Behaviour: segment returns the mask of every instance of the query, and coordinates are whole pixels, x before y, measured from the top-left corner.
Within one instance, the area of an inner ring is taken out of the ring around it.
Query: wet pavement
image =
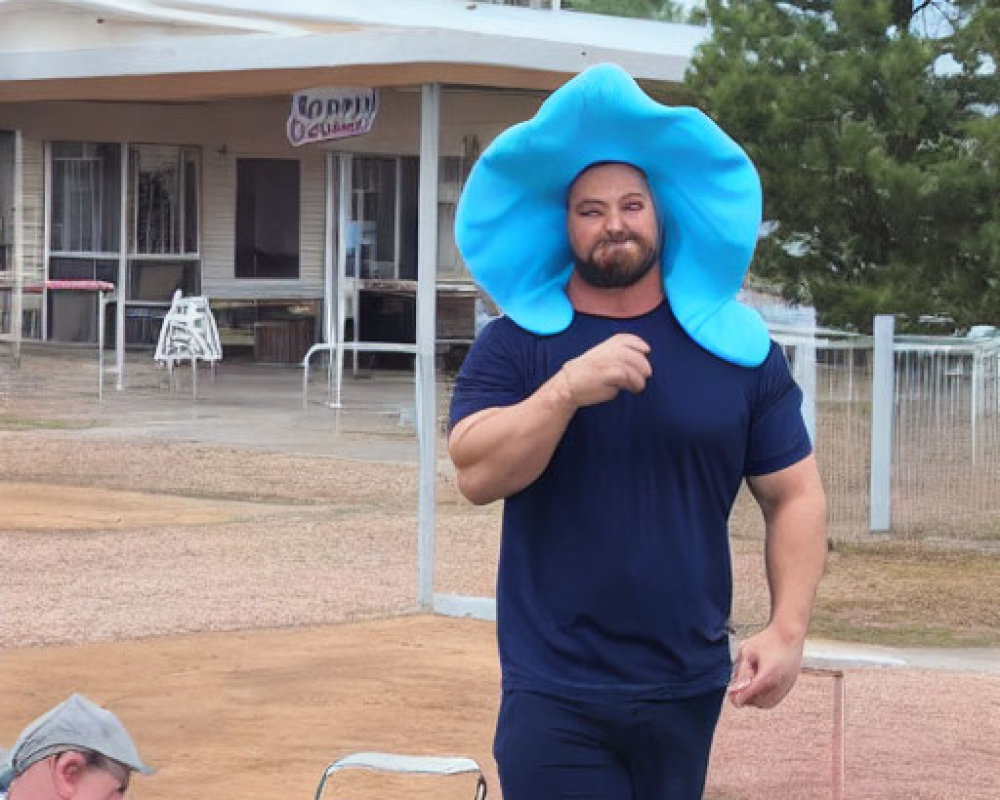
[[[224,361],[214,372],[204,366],[198,371],[196,392],[189,365],[176,366],[172,376],[145,353],[128,353],[121,390],[116,388],[117,374],[110,354],[100,401],[96,354],[91,350],[34,346],[25,350],[18,370],[0,349],[0,415],[62,420],[82,428],[74,434],[104,438],[117,436],[204,443],[280,451],[293,454],[333,456],[416,464],[418,460],[415,420],[415,388],[412,372],[346,369],[339,408],[330,407],[334,396],[325,368],[314,368],[305,398],[302,368],[296,365],[265,365]],[[439,455],[443,455],[443,439],[452,376],[441,375],[437,386]]]

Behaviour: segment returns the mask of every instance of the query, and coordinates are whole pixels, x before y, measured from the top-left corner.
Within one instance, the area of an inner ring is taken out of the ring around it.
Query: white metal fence
[[[892,457],[893,530],[913,535],[1000,539],[1000,339],[974,341],[897,337],[894,345],[895,357],[894,391],[895,403]]]
[[[839,539],[859,536],[869,531],[882,503],[892,536],[1000,541],[1000,338],[919,337],[893,336],[891,357],[886,357],[888,396],[874,398],[876,347],[874,338],[821,329],[800,329],[772,326],[772,336],[783,345],[796,377],[807,395],[804,409],[829,497],[831,536]],[[884,404],[889,431],[878,420],[879,402]],[[884,464],[887,480],[880,483],[877,472]]]

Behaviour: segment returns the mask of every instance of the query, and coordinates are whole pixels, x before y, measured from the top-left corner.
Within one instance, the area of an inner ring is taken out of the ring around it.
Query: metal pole
[[[972,360],[970,401],[970,439],[971,463],[973,467],[977,466],[978,456],[978,422],[983,410],[983,404],[982,400],[985,387],[984,360],[978,348],[973,351]]]
[[[437,419],[436,414],[435,338],[436,330],[436,283],[438,240],[438,174],[441,88],[439,84],[423,84],[422,89],[419,176],[418,233],[418,279],[416,305],[417,380],[415,408],[417,423],[419,461],[418,530],[418,602],[423,609],[433,608],[433,587]]]
[[[352,377],[357,379],[358,369],[358,349],[357,345],[360,340],[361,311],[360,306],[360,283],[362,276],[362,264],[364,229],[364,189],[357,193],[353,181],[353,168],[350,198],[353,206],[356,200],[356,212],[352,207],[352,214],[355,232],[354,241],[355,245],[354,254],[354,273],[351,284],[352,290],[352,310],[353,314],[352,337],[354,345],[352,349]],[[362,185],[364,185],[363,169],[362,171]]]
[[[339,214],[342,204],[339,195],[339,183],[337,171],[340,166],[340,158],[333,152],[327,152],[326,156],[325,187],[324,191],[326,203],[325,211],[324,290],[323,342],[328,346],[327,357],[327,400],[329,404],[332,394],[334,359],[333,345],[340,340],[335,327],[341,314],[341,296],[339,291],[340,281],[335,278],[335,272],[341,262],[340,254],[344,235],[344,227],[340,222]],[[309,353],[304,360],[303,393],[303,402],[305,408],[308,389],[309,369]]]
[[[122,142],[120,156],[120,185],[119,244],[116,319],[116,389],[121,391],[124,387],[125,312],[127,270],[128,266],[128,205],[127,201],[128,183],[128,142]]]
[[[43,159],[44,163],[43,174],[43,200],[42,263],[41,324],[40,341],[48,341],[48,291],[45,283],[50,277],[51,242],[52,230],[52,205],[53,201],[52,182],[53,162],[52,145],[49,141],[43,145]]]
[[[846,763],[845,728],[846,696],[844,674],[838,671],[834,676],[833,741],[833,800],[843,800],[844,796],[845,773]]]
[[[98,318],[97,322],[98,330],[98,392],[99,404],[103,404],[104,364],[105,324],[106,298],[106,292],[102,291],[97,291],[98,305]]]
[[[324,304],[323,333],[324,341],[329,344],[333,341],[334,315],[334,245],[336,233],[335,229],[334,156],[333,152],[327,152],[325,160],[325,182],[324,193],[325,197],[324,266]]]
[[[845,675],[843,669],[819,664],[807,656],[800,671],[804,675],[828,677],[833,679],[832,740],[832,778],[833,800],[844,800],[846,758],[846,722],[845,718],[846,704]]]
[[[349,205],[351,196],[351,175],[353,167],[353,156],[349,154],[341,154],[339,160],[339,185],[337,283],[337,326],[335,359],[333,365],[335,385],[335,391],[331,405],[336,408],[340,408],[342,404],[342,380],[344,353],[344,342],[346,330],[345,287],[346,281],[347,235]]]
[[[891,315],[877,315],[874,321],[874,338],[872,392],[870,501],[870,531],[875,532],[889,531],[891,527],[891,454],[892,447],[894,355],[893,351],[894,319]]]
[[[23,210],[23,142],[21,130],[14,132],[14,162],[13,185],[14,209],[13,223],[14,227],[13,245],[14,286],[12,307],[11,332],[13,336],[13,362],[16,367],[20,365],[23,324],[24,251]]]
[[[395,281],[400,278],[401,243],[402,223],[402,190],[403,180],[402,157],[398,156],[395,159],[394,226],[393,273],[392,277]]]
[[[797,334],[797,341],[795,345],[793,376],[803,392],[801,409],[806,428],[812,442],[816,444],[816,371],[817,373],[815,336],[816,318],[815,309],[811,309],[806,325]]]

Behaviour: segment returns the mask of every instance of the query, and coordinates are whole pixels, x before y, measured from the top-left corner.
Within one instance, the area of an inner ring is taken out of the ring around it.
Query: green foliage
[[[959,325],[1000,322],[1000,130],[998,78],[987,66],[999,62],[1000,14],[995,0],[945,2],[897,0],[707,0],[712,36],[697,52],[686,81],[696,100],[745,148],[760,170],[771,232],[760,244],[753,272],[779,285],[788,298],[815,304],[823,323],[869,329],[874,313],[900,313],[902,327],[925,312],[951,315]]]

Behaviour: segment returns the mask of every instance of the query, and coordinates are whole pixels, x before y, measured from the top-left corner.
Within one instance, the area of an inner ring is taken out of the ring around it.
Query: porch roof
[[[568,12],[538,10],[445,0],[342,0],[326,4],[286,0],[277,9],[262,0],[167,1],[25,0],[0,0],[0,96],[5,101],[61,100],[192,101],[288,93],[305,87],[327,85],[390,87],[431,82],[452,85],[550,90],[592,63],[617,62],[637,78],[668,83],[680,82],[693,51],[707,33],[699,27]]]

